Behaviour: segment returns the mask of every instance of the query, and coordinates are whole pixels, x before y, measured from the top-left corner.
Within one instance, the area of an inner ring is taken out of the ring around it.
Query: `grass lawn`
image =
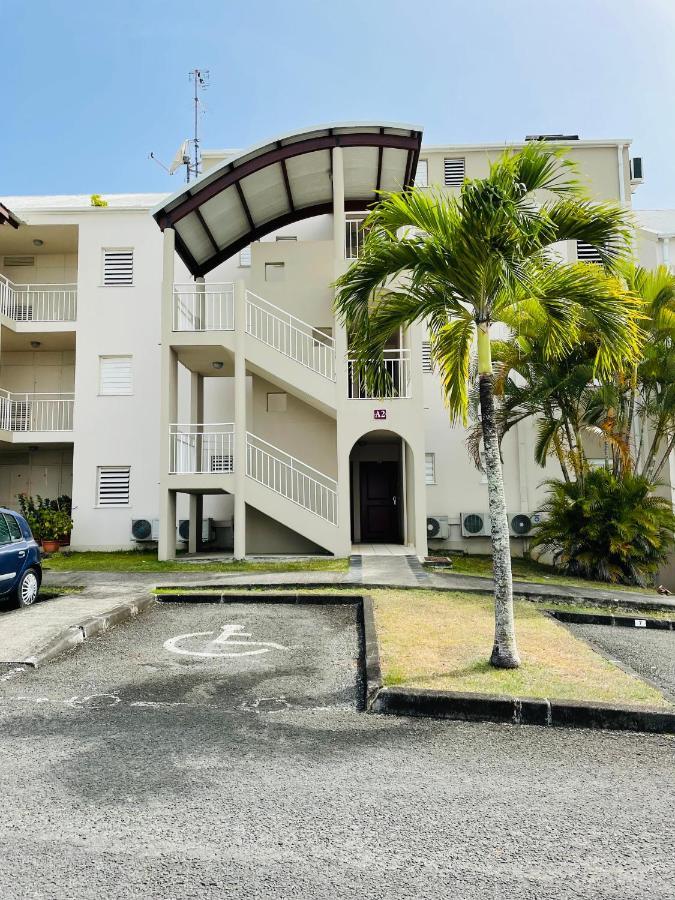
[[[658,595],[654,588],[649,587],[643,588],[632,586],[613,584],[565,576],[560,574],[551,566],[531,560],[512,557],[512,573],[515,580],[527,581],[536,583],[565,585],[579,587],[591,587],[607,591],[629,591],[641,593]],[[452,568],[443,570],[453,573],[487,577],[492,577],[492,557],[488,555],[471,554],[466,556],[452,556]]]
[[[50,571],[119,571],[142,572],[191,572],[198,578],[201,572],[243,573],[252,572],[343,571],[348,570],[348,562],[345,558],[322,557],[299,560],[293,560],[239,562],[227,560],[199,563],[177,560],[165,562],[158,561],[156,552],[145,552],[132,550],[111,552],[78,552],[54,554],[43,561],[43,569]]]
[[[498,670],[490,666],[488,660],[493,638],[493,605],[491,599],[458,593],[385,591],[373,591],[383,676],[386,685],[404,685],[409,687],[567,700],[581,700],[668,707],[668,702],[655,688],[627,674],[598,654],[534,604],[523,600],[515,602],[517,635],[522,664],[517,670]]]

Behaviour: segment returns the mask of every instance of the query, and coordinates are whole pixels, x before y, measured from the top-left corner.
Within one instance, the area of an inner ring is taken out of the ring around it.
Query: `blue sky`
[[[116,0],[112,3],[65,0],[0,0],[3,71],[3,132],[0,195],[176,190],[181,176],[170,178],[147,157],[151,149],[167,161],[191,128],[189,69],[199,66],[212,72],[201,129],[205,147],[243,147],[296,127],[339,120],[397,120],[423,125],[427,143],[521,140],[526,133],[563,132],[588,137],[633,137],[633,155],[643,155],[646,181],[634,196],[635,207],[675,207],[675,0],[339,0],[202,0],[190,3],[169,0]]]

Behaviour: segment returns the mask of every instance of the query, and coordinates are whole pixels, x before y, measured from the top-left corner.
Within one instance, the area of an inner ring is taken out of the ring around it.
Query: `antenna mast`
[[[194,82],[194,134],[192,142],[193,146],[193,163],[186,166],[186,171],[187,182],[189,183],[191,173],[196,179],[201,173],[201,157],[199,137],[199,115],[201,102],[200,93],[207,88],[209,84],[210,74],[209,70],[203,70],[196,68],[188,73],[188,77]]]

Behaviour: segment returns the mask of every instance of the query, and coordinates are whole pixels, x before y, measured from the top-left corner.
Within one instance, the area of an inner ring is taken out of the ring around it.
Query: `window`
[[[105,507],[116,507],[129,505],[130,489],[130,466],[102,466],[98,468],[97,486],[98,506]]]
[[[298,239],[297,236],[291,235],[276,235],[276,242],[291,241],[297,242]]]
[[[444,184],[447,186],[461,186],[465,177],[465,158],[444,158]]]
[[[103,284],[106,286],[129,286],[133,285],[133,249],[104,249],[103,254]]]
[[[428,161],[425,159],[420,159],[418,162],[415,174],[414,183],[416,187],[428,187]]]
[[[422,368],[424,373],[431,373],[433,370],[431,355],[431,351],[430,342],[426,341],[422,343]]]
[[[599,250],[594,246],[588,243],[581,241],[576,241],[577,251],[577,260],[580,261],[601,264],[602,260]]]
[[[287,412],[287,394],[279,392],[280,393],[267,393],[267,412]]]
[[[133,391],[132,356],[99,356],[99,394],[103,396],[124,395],[131,395]]]
[[[15,517],[9,514],[3,514],[4,518],[8,527],[11,540],[15,541],[24,539],[18,522]]]
[[[241,250],[239,254],[239,267],[251,267],[251,249],[250,245]]]
[[[12,539],[11,538],[9,528],[4,516],[0,516],[0,545],[10,543]]]
[[[345,259],[356,259],[360,256],[365,237],[365,233],[363,229],[364,215],[357,216],[348,216],[345,225]]]
[[[425,453],[425,483],[428,485],[432,485],[436,483],[435,470],[435,453]]]
[[[265,282],[279,282],[284,280],[284,271],[285,267],[283,262],[270,262],[265,264]]]

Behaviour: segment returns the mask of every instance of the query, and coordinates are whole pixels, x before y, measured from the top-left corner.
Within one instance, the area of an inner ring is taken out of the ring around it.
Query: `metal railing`
[[[335,351],[333,338],[318,329],[247,290],[246,295],[246,332],[279,352],[331,381],[335,381]]]
[[[0,273],[0,313],[17,322],[54,322],[75,321],[77,313],[77,284],[15,284]]]
[[[410,384],[411,367],[410,362],[410,349],[397,349],[395,350],[385,350],[383,356],[382,379],[382,389],[376,391],[369,383],[364,373],[358,370],[353,359],[348,359],[348,381],[349,399],[405,399],[411,397]]]
[[[173,322],[173,331],[199,332],[204,331],[230,331],[234,329],[234,283],[188,283],[174,285]]]
[[[10,392],[0,389],[0,429],[13,432],[42,432],[73,431],[73,417],[74,395],[70,393],[52,393]]]
[[[246,475],[284,497],[332,524],[337,526],[337,484],[335,480],[313,468],[251,433],[247,433],[246,448]]]
[[[218,423],[214,424],[170,424],[170,453],[169,474],[231,474],[234,470],[234,423]]]
[[[360,257],[365,237],[365,233],[363,227],[364,217],[355,218],[347,218],[345,225],[345,258],[349,260],[354,260]]]

